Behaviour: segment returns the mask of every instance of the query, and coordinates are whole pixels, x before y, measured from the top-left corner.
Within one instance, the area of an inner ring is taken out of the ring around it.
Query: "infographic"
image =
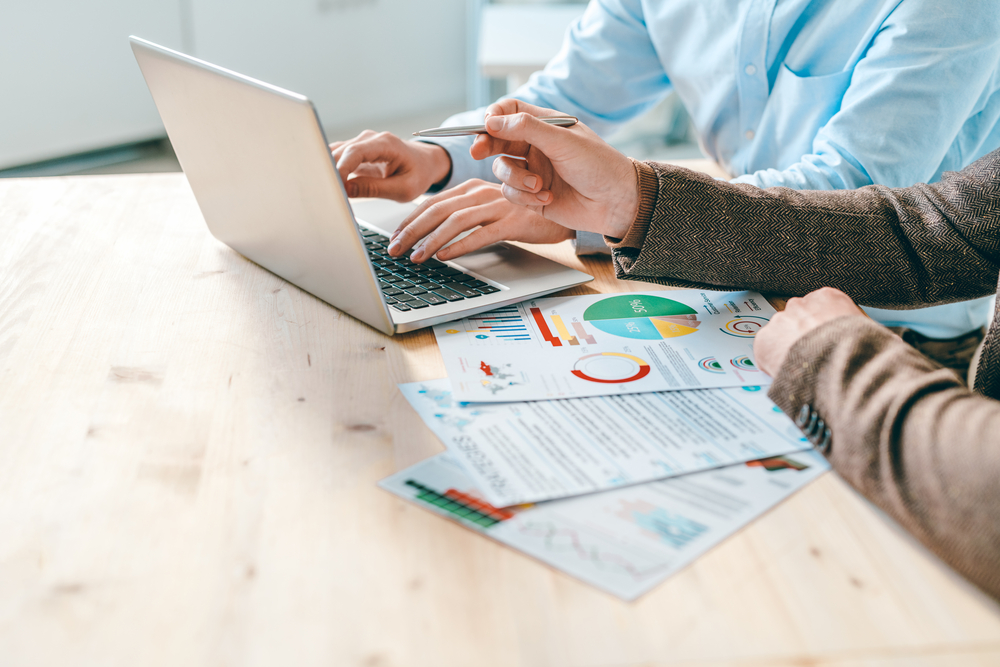
[[[501,507],[583,494],[798,451],[810,446],[798,428],[769,399],[761,386],[589,397],[548,401],[468,404],[457,401],[447,379],[399,385],[401,392],[456,460],[462,464],[475,485],[492,505]]]
[[[589,495],[500,510],[486,500],[460,465],[447,454],[437,455],[379,482],[385,490],[531,556],[578,579],[627,601],[638,597],[800,489],[830,468],[823,457],[812,451],[770,458]]]
[[[469,402],[525,401],[684,389],[759,385],[771,382],[755,365],[752,352],[753,337],[776,312],[759,293],[672,290],[612,295],[602,294],[532,300],[433,327],[456,397]]]

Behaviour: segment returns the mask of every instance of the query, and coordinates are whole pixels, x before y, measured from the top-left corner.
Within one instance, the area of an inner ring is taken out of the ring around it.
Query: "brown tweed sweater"
[[[940,183],[900,189],[872,186],[855,191],[802,191],[731,184],[674,166],[637,163],[641,198],[640,213],[624,239],[611,239],[617,276],[685,287],[753,289],[772,294],[801,295],[826,285],[840,288],[861,304],[880,307],[913,308],[995,294],[1000,273],[1000,154],[998,150],[958,173],[947,173]],[[793,418],[804,404],[817,411],[834,433],[828,457],[836,471],[963,575],[1000,600],[1000,401],[1000,316],[994,318],[977,371],[976,392],[969,391],[956,375],[919,354],[888,330],[865,317],[843,317],[803,337],[791,348],[769,396]]]

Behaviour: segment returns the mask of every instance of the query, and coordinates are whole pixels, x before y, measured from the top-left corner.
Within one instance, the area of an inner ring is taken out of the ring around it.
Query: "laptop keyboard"
[[[499,292],[498,288],[432,258],[420,264],[414,263],[406,257],[391,258],[386,251],[390,239],[380,233],[360,228],[361,233],[378,278],[381,291],[389,305],[398,311],[403,312],[437,306]]]

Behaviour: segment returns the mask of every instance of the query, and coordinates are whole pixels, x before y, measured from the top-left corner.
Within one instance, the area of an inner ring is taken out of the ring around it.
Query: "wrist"
[[[638,168],[635,162],[629,159],[623,164],[622,175],[619,180],[619,196],[612,206],[613,213],[607,217],[607,223],[603,232],[604,236],[620,239],[625,237],[639,213],[640,194],[640,182]]]
[[[426,190],[435,192],[441,190],[447,183],[451,176],[452,170],[452,163],[450,155],[445,148],[437,144],[417,140],[414,145],[424,158],[422,161],[426,177]]]

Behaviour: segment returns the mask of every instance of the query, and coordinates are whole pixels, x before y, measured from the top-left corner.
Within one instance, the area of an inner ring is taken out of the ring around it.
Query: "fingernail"
[[[527,188],[532,189],[536,187],[538,180],[537,176],[530,175],[524,178],[523,183]]]
[[[491,116],[486,122],[488,129],[495,131],[499,131],[503,129],[505,124],[504,118],[499,116]]]
[[[424,249],[423,247],[419,247],[411,254],[410,259],[413,261],[420,261],[423,257]]]
[[[350,183],[347,186],[347,192],[349,197],[356,197],[358,193],[358,188],[356,184]]]
[[[549,193],[547,192],[543,192],[545,193],[540,193],[536,194],[536,196],[537,200],[543,203],[547,203],[549,199]]]
[[[394,256],[398,254],[401,244],[399,241],[394,241],[386,248],[389,254]]]

